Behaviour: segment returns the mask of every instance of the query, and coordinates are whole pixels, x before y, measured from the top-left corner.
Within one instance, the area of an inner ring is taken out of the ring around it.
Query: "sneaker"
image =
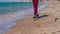
[[[33,16],[34,20],[36,17],[37,16]]]
[[[36,16],[33,16],[34,19],[39,17],[39,14],[36,14]]]
[[[39,17],[39,14],[36,14],[36,17]]]

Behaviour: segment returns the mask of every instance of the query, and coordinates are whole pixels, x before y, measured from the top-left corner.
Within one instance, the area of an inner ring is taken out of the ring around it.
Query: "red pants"
[[[33,0],[34,12],[35,17],[36,15],[38,12],[37,13],[38,7],[38,1],[40,0]]]

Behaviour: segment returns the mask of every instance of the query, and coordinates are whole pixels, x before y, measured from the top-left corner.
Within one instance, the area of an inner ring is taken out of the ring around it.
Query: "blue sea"
[[[2,3],[1,1],[0,6],[0,14],[5,14],[13,12],[16,12],[18,10],[28,9],[28,8],[32,7],[32,3],[28,2],[29,3],[25,2],[14,2],[8,3],[6,2]]]
[[[13,2],[9,3],[5,2],[0,2],[0,14],[8,14],[6,13],[16,12],[18,10],[23,10],[31,8],[33,8],[33,6],[31,2]],[[42,4],[41,2],[40,6]]]
[[[5,32],[9,29],[14,25],[17,24],[15,22],[20,19],[24,18],[30,15],[33,15],[33,4],[30,2],[0,2],[0,34],[4,34],[4,32]],[[38,11],[39,9],[39,11],[44,10],[44,7],[45,9],[48,5],[42,3],[38,3],[39,7]]]

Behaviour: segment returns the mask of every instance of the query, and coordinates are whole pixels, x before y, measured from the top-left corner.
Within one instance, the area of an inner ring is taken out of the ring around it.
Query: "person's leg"
[[[35,17],[38,13],[37,9],[38,11],[38,0],[33,0],[34,11],[34,15]]]

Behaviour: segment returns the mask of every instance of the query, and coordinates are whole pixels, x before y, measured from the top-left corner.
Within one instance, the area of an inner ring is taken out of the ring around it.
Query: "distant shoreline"
[[[19,12],[19,11],[13,14],[14,15],[10,14],[9,16],[9,14],[2,18],[0,19],[5,20],[3,21],[7,23],[1,24],[4,25],[0,27],[4,28],[7,28],[5,29],[4,29],[5,30],[1,32],[5,32],[6,31],[15,25],[16,23],[16,21],[20,20],[27,17],[31,15],[33,15],[33,9],[27,9],[25,13],[25,9],[24,11],[23,9],[24,12]],[[39,6],[39,12],[41,9],[45,10],[47,6],[48,5],[42,4],[44,5]],[[21,15],[22,13],[22,17]],[[20,15],[20,13],[21,13],[21,14]],[[4,18],[5,19],[3,19],[3,18]],[[11,20],[11,21],[10,22],[10,20]],[[6,22],[6,21],[7,21],[8,22]],[[5,27],[3,27],[3,26],[4,26]],[[3,30],[3,29],[2,29],[2,30]]]

